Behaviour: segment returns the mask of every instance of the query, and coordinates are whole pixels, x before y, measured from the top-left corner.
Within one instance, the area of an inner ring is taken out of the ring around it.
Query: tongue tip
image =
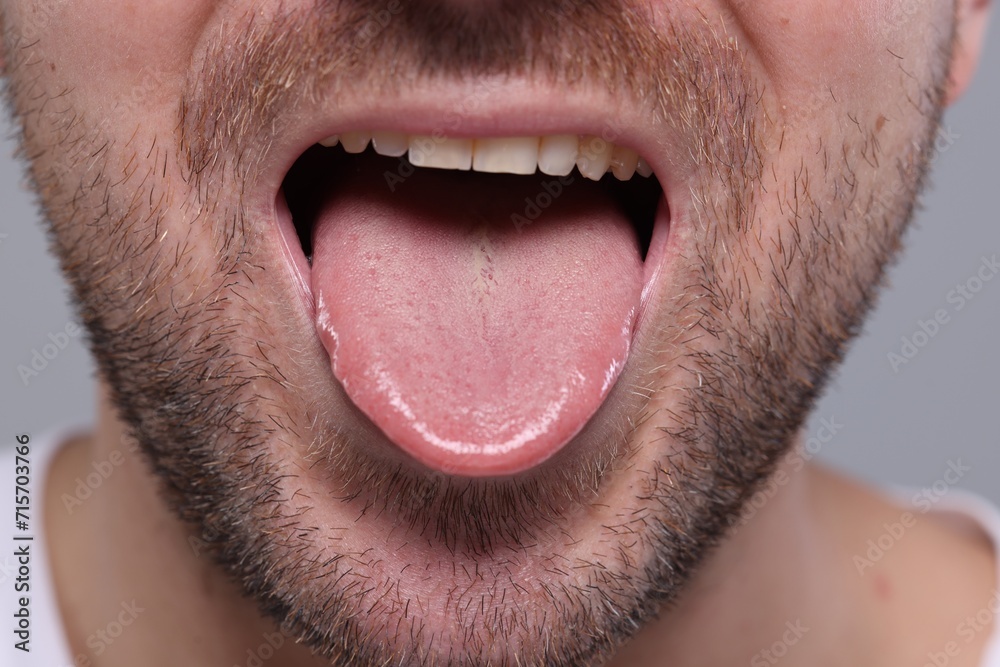
[[[469,477],[509,476],[518,474],[542,464],[563,449],[585,426],[601,406],[624,365],[617,361],[603,372],[577,373],[557,390],[526,391],[534,400],[523,400],[524,389],[518,392],[523,398],[517,402],[510,392],[486,383],[491,388],[472,403],[463,392],[429,391],[433,385],[416,383],[412,392],[406,394],[384,369],[362,373],[351,372],[350,363],[340,364],[333,353],[333,370],[350,398],[392,444],[423,465],[444,474]],[[437,399],[429,404],[411,404],[406,397],[421,398],[431,394]],[[370,380],[359,385],[346,381],[352,376]]]
[[[479,455],[463,456],[448,456],[441,460],[427,458],[407,450],[409,454],[428,467],[432,469],[450,476],[467,477],[498,477],[515,475],[535,467],[549,458],[554,452],[544,452],[540,454],[526,454],[519,453],[514,456],[483,456]]]
[[[385,420],[377,420],[383,423],[383,430],[392,442],[409,455],[425,466],[448,475],[471,477],[505,476],[518,474],[535,467],[552,457],[569,442],[579,429],[568,430],[563,423],[555,430],[541,434],[529,441],[521,443],[495,444],[458,443],[453,441],[443,443],[430,436],[407,429],[397,433],[391,428],[386,428]]]

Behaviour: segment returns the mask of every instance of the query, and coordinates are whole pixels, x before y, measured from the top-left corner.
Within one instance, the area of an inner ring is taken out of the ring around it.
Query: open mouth
[[[347,132],[310,146],[289,169],[278,197],[286,243],[302,250],[297,262],[315,302],[317,331],[331,359],[333,372],[354,404],[395,444],[423,464],[449,474],[480,476],[517,474],[551,457],[579,433],[605,400],[626,364],[649,287],[661,261],[670,215],[660,183],[638,151],[589,135],[473,139],[406,135],[395,132]]]

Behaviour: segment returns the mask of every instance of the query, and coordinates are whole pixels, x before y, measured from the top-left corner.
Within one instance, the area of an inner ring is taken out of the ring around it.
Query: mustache
[[[179,108],[180,146],[193,176],[219,165],[219,154],[237,156],[245,169],[262,161],[288,110],[335,100],[342,91],[363,89],[374,95],[390,95],[432,80],[493,81],[522,77],[562,86],[597,85],[652,111],[671,128],[695,133],[707,158],[718,138],[720,106],[749,116],[758,101],[740,49],[724,36],[724,27],[703,15],[694,23],[671,19],[669,6],[657,20],[648,4],[617,0],[498,0],[477,4],[453,0],[386,0],[374,3],[361,0],[318,0],[309,6],[288,10],[278,7],[270,17],[251,12],[220,30],[207,45],[200,63],[188,78]],[[734,134],[745,134],[746,118],[727,116]]]

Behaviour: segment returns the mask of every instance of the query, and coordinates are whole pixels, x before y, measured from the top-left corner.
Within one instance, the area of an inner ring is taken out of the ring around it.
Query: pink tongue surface
[[[352,401],[398,446],[425,465],[446,473],[473,476],[514,474],[543,462],[577,434],[602,403],[626,361],[642,286],[642,264],[633,227],[600,185],[566,187],[548,177],[489,176],[419,169],[391,192],[381,172],[353,172],[337,183],[334,194],[320,212],[314,229],[312,287],[316,299],[318,331],[331,359],[333,371]]]

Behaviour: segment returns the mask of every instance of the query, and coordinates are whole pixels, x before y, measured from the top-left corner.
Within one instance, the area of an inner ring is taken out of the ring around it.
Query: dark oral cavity
[[[513,474],[535,466],[555,454],[582,429],[607,396],[628,356],[644,283],[643,259],[659,194],[623,183],[617,196],[606,185],[586,182],[576,173],[568,177],[491,175],[430,169],[400,170],[401,161],[372,155],[348,156],[336,149],[313,148],[291,171],[284,187],[306,254],[311,256],[311,289],[315,300],[317,330],[329,354],[334,374],[357,407],[395,444],[423,464],[446,473],[473,476]],[[386,174],[406,174],[402,182]]]

